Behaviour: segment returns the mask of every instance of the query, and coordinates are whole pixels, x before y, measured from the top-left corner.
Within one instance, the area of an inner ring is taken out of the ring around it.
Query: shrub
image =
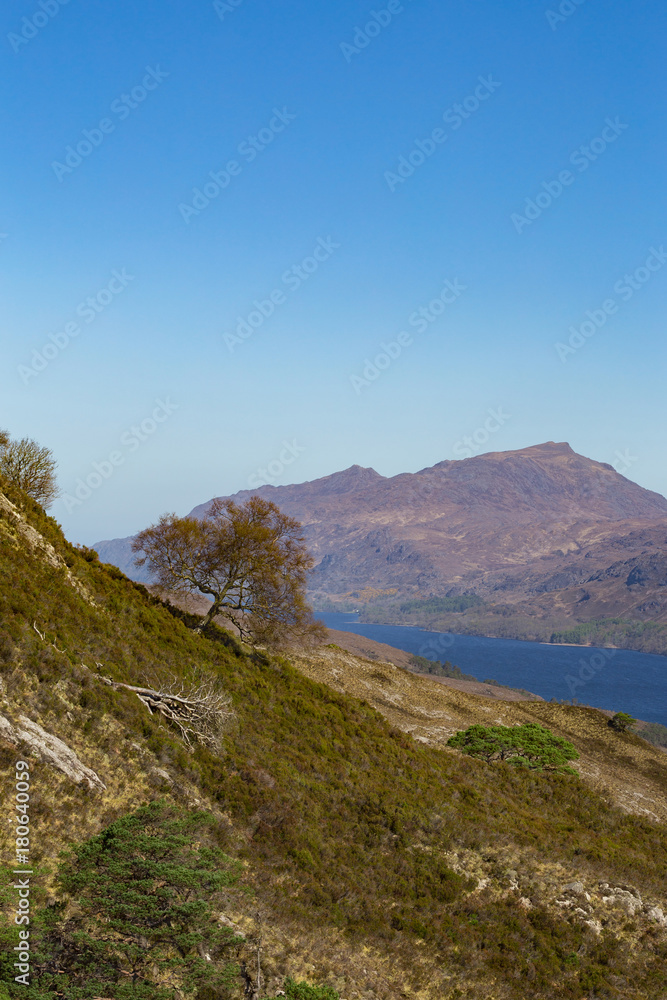
[[[237,970],[224,960],[228,946],[236,941],[232,932],[215,924],[213,903],[220,901],[220,890],[237,882],[241,866],[219,850],[212,841],[213,820],[205,813],[188,813],[157,801],[117,820],[99,834],[63,853],[56,881],[63,897],[42,916],[41,945],[34,970],[45,989],[67,987],[67,996],[140,997],[171,1000],[175,981],[188,990],[209,985],[218,991],[229,986]],[[201,955],[210,954],[212,961],[205,960]]]
[[[314,986],[310,985],[305,982],[298,982],[288,976],[284,984],[284,988],[286,1000],[339,1000],[339,993],[327,986]]]
[[[567,763],[580,757],[573,745],[536,723],[529,723],[524,725],[511,727],[474,725],[450,738],[448,744],[471,756],[490,762],[496,760],[506,761],[514,766],[526,767],[533,770],[545,770],[577,774]]]
[[[624,732],[630,727],[636,724],[637,720],[627,713],[623,712],[617,712],[610,721],[609,725],[617,731]]]

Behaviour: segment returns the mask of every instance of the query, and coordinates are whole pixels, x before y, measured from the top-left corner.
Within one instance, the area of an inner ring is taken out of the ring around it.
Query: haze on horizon
[[[582,3],[569,16],[553,15],[559,4],[478,0],[461,6],[426,0],[315,8],[304,1],[245,0],[180,9],[122,1],[112,6],[64,4],[46,22],[25,26],[39,8],[4,9],[5,141],[0,236],[5,296],[0,426],[53,448],[63,489],[72,494],[79,480],[101,479],[86,501],[68,511],[61,501],[51,510],[71,540],[84,543],[131,534],[169,509],[184,513],[208,498],[254,487],[265,469],[275,484],[305,482],[359,464],[390,476],[473,454],[562,441],[649,489],[667,494],[664,436],[664,296],[667,256],[663,170],[666,112],[660,92],[667,11],[655,0],[636,6]]]

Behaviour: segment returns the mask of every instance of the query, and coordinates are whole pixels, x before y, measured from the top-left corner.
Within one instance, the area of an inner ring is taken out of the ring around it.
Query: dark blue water
[[[491,678],[511,687],[526,689],[547,699],[570,700],[601,708],[628,712],[638,718],[667,725],[667,657],[624,650],[601,649],[590,647],[553,645],[523,641],[431,632],[413,627],[359,623],[358,615],[350,613],[323,613],[316,615],[330,628],[351,632],[433,660],[448,661],[481,680]]]

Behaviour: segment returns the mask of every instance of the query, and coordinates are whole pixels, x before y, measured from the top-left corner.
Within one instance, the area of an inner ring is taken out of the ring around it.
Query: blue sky
[[[168,509],[184,513],[201,501],[266,481],[300,483],[358,463],[388,476],[470,454],[563,439],[585,455],[611,463],[640,484],[667,494],[664,434],[664,307],[667,265],[663,68],[667,13],[660,2],[481,0],[314,4],[299,0],[182,3],[21,0],[2,9],[0,38],[5,85],[0,228],[3,298],[0,426],[48,445],[58,457],[61,486],[75,500],[52,507],[72,541],[89,542],[134,532]]]

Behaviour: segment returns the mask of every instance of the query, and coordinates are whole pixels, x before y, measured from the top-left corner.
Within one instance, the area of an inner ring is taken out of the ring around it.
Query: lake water
[[[624,650],[601,649],[590,647],[554,645],[522,641],[432,632],[412,627],[360,623],[357,615],[350,613],[321,613],[316,616],[330,628],[354,633],[433,660],[448,661],[481,680],[491,678],[511,687],[526,689],[546,699],[571,700],[601,708],[628,712],[638,718],[667,725],[667,657]]]

